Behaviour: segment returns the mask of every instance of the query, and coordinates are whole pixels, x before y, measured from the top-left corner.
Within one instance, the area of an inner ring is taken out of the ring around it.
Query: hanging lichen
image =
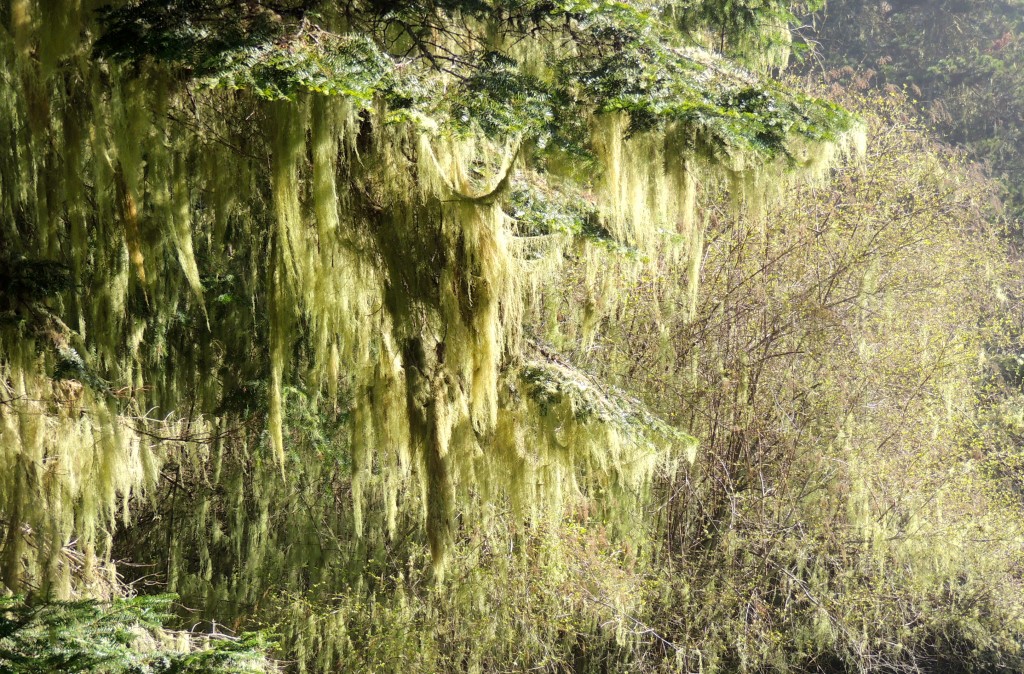
[[[645,253],[672,244],[688,264],[690,293],[696,292],[702,247],[694,196],[697,177],[719,165],[736,176],[813,163],[799,152],[840,142],[852,118],[833,106],[766,82],[705,50],[683,47],[670,22],[627,4],[558,7],[532,16],[510,6],[510,17],[471,8],[398,8],[406,29],[389,28],[373,8],[298,15],[254,5],[170,4],[145,0],[95,12],[91,3],[67,3],[66,21],[50,21],[61,2],[17,1],[0,40],[0,141],[14,150],[0,159],[0,258],[39,286],[5,291],[0,339],[0,554],[4,584],[63,595],[114,583],[108,555],[117,515],[128,518],[133,496],[215,459],[210,475],[241,505],[249,490],[272,494],[267,462],[286,486],[298,431],[288,409],[298,398],[337,423],[348,453],[327,459],[325,469],[350,478],[351,531],[358,537],[395,533],[409,502],[420,510],[438,570],[457,527],[456,514],[479,498],[508,498],[532,512],[558,508],[574,492],[638,491],[668,449],[692,458],[693,440],[638,412],[620,409],[570,376],[547,398],[540,380],[569,372],[556,365],[526,365],[522,322],[537,298],[536,290],[581,239],[628,251],[622,269],[641,270]],[[563,232],[529,231],[508,200],[524,180],[540,191],[586,194],[578,219]],[[263,497],[253,520],[233,523],[235,555],[260,568],[270,502]],[[597,271],[584,344],[615,303],[600,299]],[[225,456],[259,457],[260,480],[220,468]],[[176,583],[181,537],[169,533],[167,583]],[[52,288],[36,277],[58,268],[69,282]],[[539,238],[558,239],[544,253]],[[203,509],[197,527],[212,526]]]

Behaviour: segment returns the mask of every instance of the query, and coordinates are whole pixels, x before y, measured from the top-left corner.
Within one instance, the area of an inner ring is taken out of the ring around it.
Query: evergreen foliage
[[[966,3],[957,1],[861,3],[842,0],[829,3],[827,11],[816,17],[815,37],[822,45],[821,58],[833,77],[850,86],[883,86],[906,87],[917,101],[918,108],[945,138],[968,149],[976,160],[984,163],[1006,189],[1001,195],[1012,216],[1019,219],[1024,210],[1024,189],[1021,184],[1024,165],[1020,151],[1024,118],[1021,104],[1024,81],[1021,76],[1024,53],[1021,39],[1024,17],[1020,2],[996,0]]]
[[[268,664],[260,651],[268,647],[266,639],[255,632],[236,638],[224,636],[199,639],[187,633],[172,635],[162,629],[173,596],[155,595],[130,599],[119,599],[106,606],[92,600],[50,602],[38,605],[28,604],[20,597],[0,598],[0,670],[12,674],[35,674],[101,672],[105,674],[196,674],[259,673],[268,671]]]

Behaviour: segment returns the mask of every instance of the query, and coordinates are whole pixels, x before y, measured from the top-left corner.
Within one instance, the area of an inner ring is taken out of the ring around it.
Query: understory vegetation
[[[952,0],[865,3],[852,0],[829,2],[827,10],[810,17],[803,34],[819,42],[820,50],[806,63],[846,88],[891,87],[908,91],[921,115],[945,141],[962,147],[997,180],[999,194],[1010,214],[1019,220],[1024,210],[1024,155],[1020,152],[1024,123],[1022,66],[1024,62],[1024,6],[1016,0],[980,0],[968,3]]]
[[[944,144],[902,91],[785,76],[794,17],[822,8],[783,0],[323,2],[0,0],[0,147],[0,250],[0,673],[221,674],[249,672],[989,673],[1024,670],[1024,317],[1013,203],[967,151]]]

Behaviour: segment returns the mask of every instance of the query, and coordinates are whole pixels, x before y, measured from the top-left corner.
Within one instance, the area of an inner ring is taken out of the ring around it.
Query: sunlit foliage
[[[0,607],[19,657],[55,634],[112,656],[86,665],[100,671],[164,671],[132,659],[161,651],[171,662],[266,668],[254,637],[145,644],[174,635],[118,598],[136,591],[175,591],[192,632],[220,637],[264,626],[279,634],[280,667],[297,671],[908,671],[936,664],[959,672],[1019,664],[1018,519],[1011,508],[1015,396],[1008,387],[1011,266],[991,221],[988,186],[957,157],[930,143],[896,100],[847,101],[861,116],[774,75],[786,63],[791,16],[810,7],[783,2],[246,2],[140,0],[101,7],[69,0],[15,0],[4,6],[0,59],[0,180],[0,583],[16,596]]]

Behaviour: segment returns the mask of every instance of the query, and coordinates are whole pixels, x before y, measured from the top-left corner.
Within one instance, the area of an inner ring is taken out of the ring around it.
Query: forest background
[[[1022,450],[1024,410],[1020,255],[1022,6],[1012,0],[792,3],[782,0],[323,2],[0,0],[0,161],[0,672],[992,672],[1024,669]]]

